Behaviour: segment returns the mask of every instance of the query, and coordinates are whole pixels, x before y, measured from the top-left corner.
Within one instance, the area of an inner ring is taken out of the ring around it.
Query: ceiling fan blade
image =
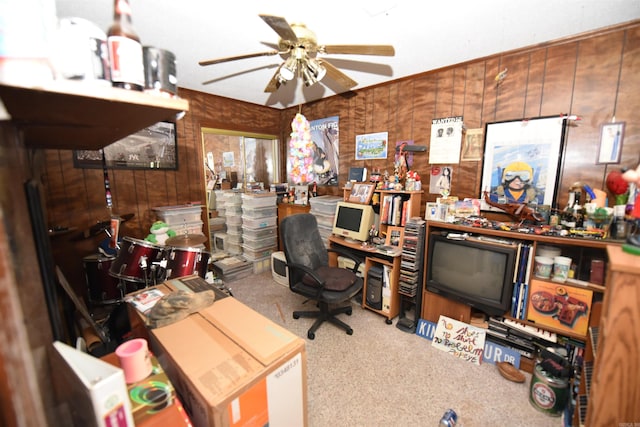
[[[209,60],[200,61],[198,65],[205,66],[226,62],[243,59],[245,59],[263,56],[270,56],[275,55],[280,53],[277,49],[272,51],[263,52],[248,54],[240,55]]]
[[[395,56],[395,50],[393,46],[389,45],[325,45],[319,47],[319,52],[327,54],[356,54],[367,55],[390,56]]]
[[[337,68],[327,61],[323,59],[320,62],[326,70],[326,76],[338,83],[341,86],[347,89],[357,86],[358,83],[352,79],[342,72]]]
[[[284,64],[281,64],[276,71],[264,90],[267,93],[276,92],[278,88],[279,88],[281,84],[279,78],[278,78],[280,71],[280,70]]]
[[[267,15],[260,14],[259,16],[284,40],[297,41],[297,37],[295,33],[288,22],[282,17]]]

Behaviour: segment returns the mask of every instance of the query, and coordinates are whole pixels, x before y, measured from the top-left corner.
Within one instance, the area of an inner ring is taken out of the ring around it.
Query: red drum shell
[[[89,302],[93,304],[105,304],[114,303],[120,300],[122,296],[118,286],[119,280],[109,274],[109,270],[115,257],[105,256],[101,254],[93,254],[83,258],[83,263],[88,293]]]
[[[181,277],[196,274],[203,278],[205,278],[210,257],[210,253],[204,250],[197,248],[192,248],[173,247],[167,248],[166,259],[166,279]]]
[[[129,281],[145,283],[148,281],[148,271],[150,271],[152,263],[160,263],[164,258],[164,248],[143,240],[128,237],[124,237],[120,243],[120,248],[116,257],[112,264],[109,272],[112,276]]]

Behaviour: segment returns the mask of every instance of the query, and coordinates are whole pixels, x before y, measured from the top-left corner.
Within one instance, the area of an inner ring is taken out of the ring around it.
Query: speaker
[[[383,271],[381,267],[373,266],[369,268],[367,273],[366,292],[366,305],[371,308],[378,310],[382,310],[382,287],[383,283],[382,279]]]

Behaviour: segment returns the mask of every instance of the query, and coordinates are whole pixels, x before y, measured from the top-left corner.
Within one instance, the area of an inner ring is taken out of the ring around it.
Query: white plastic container
[[[253,229],[269,227],[276,226],[277,220],[277,216],[265,218],[249,218],[243,215],[242,217],[242,223],[243,227],[247,227]]]

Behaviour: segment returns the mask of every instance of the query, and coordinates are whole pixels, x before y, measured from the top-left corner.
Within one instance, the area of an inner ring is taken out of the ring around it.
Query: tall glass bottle
[[[109,50],[111,74],[111,78],[113,86],[132,90],[142,91],[144,87],[144,75],[143,52],[142,46],[139,38],[133,28],[130,5],[128,0],[114,0],[114,20],[107,33],[107,42]]]

